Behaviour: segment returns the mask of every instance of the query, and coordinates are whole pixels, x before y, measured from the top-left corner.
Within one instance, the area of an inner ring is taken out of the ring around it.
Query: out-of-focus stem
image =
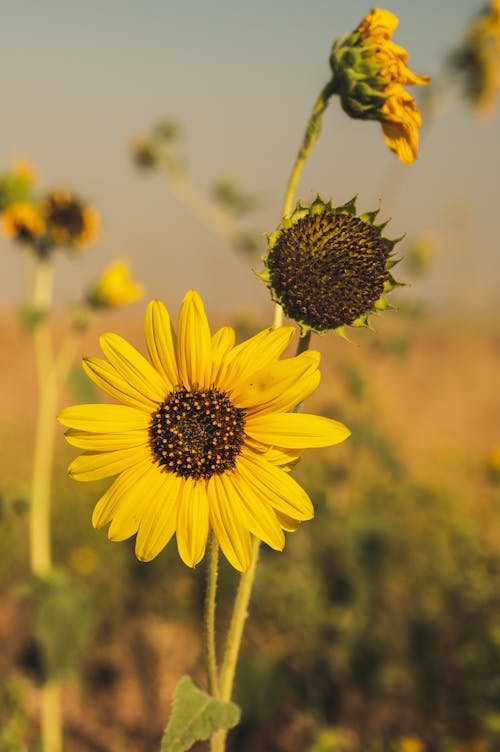
[[[42,687],[41,694],[41,717],[42,739],[42,748],[43,752],[62,752],[62,730],[61,707],[61,686],[59,682],[53,681],[49,681]]]
[[[167,177],[172,191],[180,203],[187,208],[192,215],[197,218],[212,232],[217,236],[233,244],[241,233],[238,223],[234,221],[231,215],[226,212],[205,196],[197,187],[187,172],[180,169],[174,169],[168,164],[164,164],[160,161],[160,166]]]

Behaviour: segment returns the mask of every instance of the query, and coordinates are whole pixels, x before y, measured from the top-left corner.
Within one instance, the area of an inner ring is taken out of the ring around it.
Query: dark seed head
[[[234,406],[227,394],[215,388],[186,390],[183,386],[171,392],[153,415],[149,430],[152,450],[159,463],[169,471],[185,478],[208,479],[216,474],[221,474],[233,468],[243,445],[244,437],[245,411]]]
[[[290,227],[282,230],[267,258],[271,288],[275,298],[282,306],[287,316],[316,331],[321,332],[351,324],[360,317],[373,311],[374,305],[383,293],[385,283],[390,276],[386,268],[388,250],[379,230],[370,223],[352,215],[325,210],[321,213],[305,215]]]

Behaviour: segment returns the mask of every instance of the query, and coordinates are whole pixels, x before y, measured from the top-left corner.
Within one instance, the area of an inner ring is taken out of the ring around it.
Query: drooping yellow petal
[[[144,411],[149,415],[157,408],[158,403],[152,400],[127,383],[111,364],[100,358],[91,357],[83,359],[82,364],[84,370],[91,380],[104,391],[112,397],[127,405],[138,409]]]
[[[150,488],[148,505],[145,509],[140,522],[136,542],[135,550],[137,558],[142,561],[152,561],[168,543],[175,532],[177,521],[178,506],[184,479],[172,473],[164,473],[158,470],[155,477],[156,485]]]
[[[255,489],[236,471],[220,478],[219,483],[223,484],[230,504],[237,508],[240,517],[251,533],[275,550],[282,550],[285,544],[285,538],[273,508],[269,503],[267,498],[259,491]]]
[[[278,414],[274,413],[269,415],[252,415],[247,418],[245,429],[247,434],[252,438],[260,442],[287,448],[296,448],[300,449],[330,446],[337,444],[345,440],[350,434],[349,429],[342,423],[325,417],[300,413],[292,413]]]
[[[180,379],[183,385],[189,389],[196,385],[200,387],[208,387],[210,383],[212,363],[211,337],[208,322],[201,297],[196,291],[192,290],[184,297],[179,317],[177,343],[177,357]]]
[[[147,346],[151,360],[155,368],[163,377],[167,385],[172,389],[180,383],[176,354],[176,335],[168,312],[162,301],[155,300],[150,302],[146,310],[144,327]]]
[[[153,401],[162,402],[170,388],[170,384],[165,382],[163,378],[139,352],[123,338],[113,333],[107,333],[100,337],[101,347],[104,353],[116,370],[128,383]]]
[[[116,433],[131,430],[147,429],[151,420],[149,416],[142,411],[124,405],[104,404],[83,404],[62,409],[56,419],[66,427],[92,433]]]
[[[125,540],[137,532],[142,520],[155,496],[158,485],[162,482],[163,474],[157,465],[150,464],[146,471],[136,477],[135,486],[129,485],[121,491],[120,497],[115,504],[111,522],[108,532],[108,539],[115,541]]]
[[[286,515],[279,511],[275,510],[275,513],[278,521],[283,530],[287,532],[293,532],[300,526],[300,521]]]
[[[113,476],[131,467],[135,464],[147,458],[151,458],[151,450],[145,446],[131,448],[102,453],[87,452],[77,457],[70,465],[68,469],[70,476],[79,481],[91,481]]]
[[[258,371],[246,382],[242,382],[239,388],[235,388],[232,392],[231,398],[237,406],[249,410],[249,415],[264,413],[288,411],[293,408],[313,392],[318,385],[320,379],[319,366],[320,356],[318,352],[308,351],[297,357],[279,361]]]
[[[209,532],[209,521],[208,502],[205,482],[201,481],[195,482],[190,478],[186,478],[182,487],[178,510],[176,528],[176,535],[179,554],[181,558],[188,567],[195,567],[204,556]]]
[[[239,571],[246,571],[252,562],[252,545],[248,527],[244,525],[239,516],[240,506],[234,505],[232,497],[227,493],[226,479],[218,475],[214,475],[207,484],[210,523],[224,554],[232,566]]]
[[[121,473],[113,482],[97,503],[94,509],[92,517],[92,523],[95,528],[99,529],[111,521],[123,495],[136,488],[140,480],[151,468],[151,463],[149,458],[134,465]],[[139,506],[136,502],[135,509]]]
[[[242,453],[238,458],[236,465],[236,470],[242,479],[255,494],[259,495],[276,510],[298,520],[304,520],[311,519],[314,515],[314,510],[310,498],[301,486],[287,473],[244,449]],[[243,486],[239,487],[243,491]]]

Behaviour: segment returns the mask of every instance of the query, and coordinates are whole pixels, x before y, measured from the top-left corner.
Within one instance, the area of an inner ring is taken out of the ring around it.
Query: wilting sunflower
[[[135,550],[139,560],[152,560],[176,533],[179,555],[188,566],[194,566],[203,558],[210,530],[214,532],[228,561],[238,570],[246,570],[252,561],[251,534],[278,550],[284,549],[284,531],[294,531],[300,522],[313,517],[313,506],[307,494],[288,472],[305,448],[329,446],[343,441],[350,433],[343,424],[320,416],[289,412],[318,386],[319,353],[310,351],[289,359],[278,360],[290,341],[294,328],[267,329],[236,347],[233,328],[224,327],[211,336],[201,297],[193,290],[184,297],[176,335],[166,308],[159,300],[149,303],[145,319],[145,335],[151,363],[117,334],[103,334],[100,344],[108,360],[86,357],[83,369],[96,384],[123,404],[80,405],[64,409],[58,417],[67,428],[67,442],[86,451],[72,462],[68,471],[74,479],[88,481],[118,476],[94,508],[93,525],[98,528],[110,522],[109,539],[121,541],[137,533]]]
[[[41,204],[47,227],[47,232],[54,245],[63,246],[79,249],[93,242],[97,237],[99,230],[99,216],[97,210],[92,206],[86,203],[70,191],[63,189],[56,189],[47,194]]]
[[[145,294],[145,290],[144,286],[134,281],[130,272],[130,265],[124,260],[118,259],[107,267],[89,290],[86,297],[88,304],[93,308],[109,308],[121,306],[134,302],[142,298]]]
[[[345,326],[366,326],[370,314],[391,307],[384,296],[399,284],[389,271],[397,262],[390,257],[397,240],[390,240],[381,235],[386,223],[375,224],[378,210],[357,215],[355,198],[343,205],[336,207],[318,197],[309,207],[299,204],[289,218],[285,216],[280,227],[268,236],[269,250],[264,258],[265,269],[259,276],[267,283],[274,301],[281,305],[286,315],[296,321],[304,332],[310,330],[320,334],[332,330],[345,337]]]
[[[408,54],[404,48],[391,41],[391,37],[399,22],[396,16],[387,10],[375,8],[362,20],[354,32],[335,41],[331,50],[330,63],[333,75],[331,87],[333,92],[340,96],[343,109],[353,118],[374,119],[380,121],[387,145],[394,151],[403,162],[410,163],[416,159],[418,151],[419,128],[422,122],[420,113],[412,96],[406,92],[403,86],[429,83],[429,77],[415,74],[408,67]]]

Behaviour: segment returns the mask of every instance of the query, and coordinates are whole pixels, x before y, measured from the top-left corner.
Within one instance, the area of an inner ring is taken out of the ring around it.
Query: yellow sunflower
[[[47,231],[54,245],[65,246],[74,249],[80,249],[94,242],[99,234],[100,221],[98,211],[92,206],[83,201],[69,190],[63,189],[56,189],[47,194],[42,202],[42,208],[47,226]]]
[[[111,522],[107,536],[117,542],[137,534],[135,547],[137,558],[147,562],[158,555],[176,532],[179,555],[192,568],[204,557],[208,536],[212,530],[231,565],[242,572],[250,566],[252,555],[252,534],[277,550],[284,549],[284,531],[294,531],[300,522],[314,517],[311,499],[288,472],[306,448],[334,445],[346,439],[350,432],[343,424],[320,416],[289,412],[318,386],[320,353],[310,351],[279,361],[293,334],[293,328],[267,329],[235,347],[234,329],[225,326],[212,336],[200,294],[190,290],[183,300],[176,335],[166,308],[159,300],[148,304],[145,319],[145,336],[151,363],[117,334],[103,334],[100,344],[108,360],[91,357],[84,359],[84,370],[97,385],[123,404],[78,405],[64,409],[57,418],[70,429],[65,433],[69,443],[86,451],[70,464],[69,474],[82,482],[118,476],[94,508],[93,523],[97,529]]]

